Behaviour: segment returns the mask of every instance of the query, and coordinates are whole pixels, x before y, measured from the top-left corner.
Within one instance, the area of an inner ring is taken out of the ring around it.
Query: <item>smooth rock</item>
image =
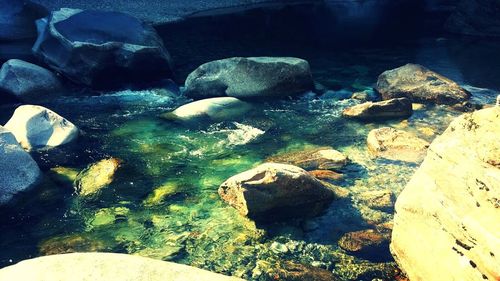
[[[256,98],[280,98],[302,94],[314,89],[309,63],[303,59],[287,57],[251,57],[247,58],[239,57],[236,57],[209,62],[204,64],[199,67],[188,76],[185,83],[186,87],[185,94],[190,97],[199,99],[202,98],[227,96],[245,99]]]
[[[101,160],[91,165],[79,173],[76,178],[74,184],[76,190],[79,195],[84,196],[90,196],[95,194],[105,187],[112,183],[114,175],[120,165],[121,161],[115,158],[110,158]]]
[[[392,99],[378,102],[368,102],[353,106],[348,108],[343,111],[343,116],[348,118],[364,120],[382,119],[399,118],[406,118],[412,115],[413,111],[412,108],[412,104],[410,100],[406,98],[396,98]]]
[[[167,119],[180,120],[185,121],[196,120],[200,118],[208,118],[214,120],[224,120],[244,115],[246,113],[251,109],[251,105],[248,103],[232,97],[218,97],[214,98],[204,99],[186,104],[178,108],[172,112],[167,113],[162,116]]]
[[[47,15],[47,10],[41,6],[28,1],[20,0],[0,0],[0,41],[11,41],[27,39],[36,37],[36,29],[35,20],[43,17]]]
[[[383,72],[379,77],[377,82],[376,89],[381,95],[383,100],[405,97],[414,102],[445,104],[451,105],[463,102],[470,98],[470,93],[451,80],[420,65],[414,64],[407,64],[398,68]]]
[[[28,153],[24,151],[17,141],[13,134],[0,125],[0,205],[4,204],[11,200],[14,195],[18,193],[34,187],[41,177],[41,172],[37,164]]]
[[[426,141],[419,138],[414,135],[404,131],[398,130],[388,127],[384,127],[379,129],[375,129],[369,132],[367,139],[367,145],[370,152],[375,156],[385,158],[391,160],[411,162],[421,162],[425,156],[427,148],[430,144]]]
[[[39,36],[33,48],[34,54],[55,70],[66,76],[77,83],[93,87],[113,87],[136,82],[143,82],[168,78],[172,76],[170,57],[160,38],[152,27],[129,15],[116,12],[81,10],[65,8],[52,12],[50,16],[41,20],[37,21]]]
[[[61,91],[62,86],[57,76],[45,68],[21,60],[11,59],[4,63],[0,71],[0,94],[4,93],[16,99],[26,102],[39,102],[57,94]]]
[[[300,167],[306,170],[331,170],[339,169],[346,165],[348,161],[348,157],[336,150],[330,147],[321,147],[319,148],[315,148],[305,149],[300,151],[288,152],[272,156],[266,159],[266,162],[270,162],[288,164]]]
[[[430,146],[425,160],[397,199],[391,250],[396,261],[412,281],[471,280],[498,280],[500,276],[500,194],[500,107],[494,107],[462,115],[454,120],[443,134],[435,139]]]
[[[69,121],[52,111],[42,106],[30,105],[22,105],[16,109],[13,115],[5,125],[5,128],[9,129],[14,135],[19,143],[27,150],[37,149],[41,148],[48,149],[66,144],[72,142],[78,137],[79,131],[77,127]]]
[[[243,279],[225,276],[185,265],[131,255],[111,253],[74,253],[59,255],[47,256],[23,261],[15,265],[4,268],[0,270],[0,280],[16,280],[49,281],[61,280],[68,281],[108,281],[112,280],[149,281],[183,281],[187,280],[212,281],[241,280]]]
[[[271,220],[279,218],[287,218],[297,216],[315,215],[321,211],[335,198],[334,191],[313,177],[304,170],[298,167],[290,165],[271,163],[266,163],[255,168],[231,177],[220,186],[218,191],[221,198],[230,205],[238,210],[240,214],[254,219]]]

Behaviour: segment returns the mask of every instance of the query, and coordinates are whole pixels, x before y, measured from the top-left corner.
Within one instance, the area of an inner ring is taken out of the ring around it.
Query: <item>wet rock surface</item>
[[[391,160],[395,160],[411,162],[421,162],[425,156],[427,148],[430,144],[428,142],[410,133],[392,128],[388,127],[384,127],[382,128],[373,130],[368,134],[367,143],[369,151],[375,156],[385,158]]]
[[[97,162],[91,165],[87,168],[80,172],[77,176],[74,183],[77,193],[82,196],[91,196],[96,194],[103,188],[109,185],[113,180],[114,175],[120,165],[121,160],[114,158],[109,158]]]
[[[251,110],[251,105],[248,103],[232,97],[219,97],[217,98],[213,98],[205,99],[189,103],[182,106],[169,113],[163,114],[163,117],[167,119],[185,121],[191,121],[203,118],[214,120],[225,120],[243,115]]]
[[[280,163],[294,165],[302,168],[306,170],[322,170],[339,169],[346,165],[348,161],[348,157],[336,150],[330,147],[320,147],[318,148],[310,148],[299,151],[295,151],[283,153],[269,157],[265,160],[268,162]]]
[[[410,100],[406,98],[397,98],[384,101],[376,102],[368,102],[364,103],[345,109],[342,113],[344,117],[355,119],[364,120],[385,119],[396,118],[405,118],[411,116],[413,112],[412,108],[412,104]]]

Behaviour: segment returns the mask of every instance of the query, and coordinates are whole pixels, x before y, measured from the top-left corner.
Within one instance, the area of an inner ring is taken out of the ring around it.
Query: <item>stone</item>
[[[252,108],[250,104],[233,97],[218,97],[216,98],[211,98],[200,100],[186,104],[178,108],[171,112],[162,115],[163,118],[171,120],[175,120],[188,121],[197,120],[201,118],[207,118],[213,120],[224,120],[241,116],[248,112]]]
[[[286,261],[279,266],[276,270],[277,272],[278,280],[297,281],[305,281],[303,280],[312,281],[333,281],[338,280],[336,276],[330,271],[325,269],[307,265]]]
[[[92,280],[97,281],[122,280],[147,281],[174,281],[193,280],[216,281],[243,280],[238,278],[221,275],[185,265],[125,254],[109,253],[73,253],[69,254],[46,256],[22,261],[14,265],[0,269],[0,280],[26,280],[49,281],[57,280],[74,281]]]
[[[19,143],[27,150],[40,149],[48,149],[66,144],[76,140],[79,134],[79,130],[74,124],[51,110],[41,106],[33,105],[22,105],[17,108],[13,115],[5,125],[5,128],[9,129],[14,135]]]
[[[388,127],[382,127],[384,128],[375,129],[369,132],[367,139],[367,144],[369,152],[374,156],[396,161],[415,162],[421,162],[425,156],[429,143],[426,141],[410,133]]]
[[[36,37],[36,29],[35,20],[46,16],[47,10],[41,6],[28,1],[18,0],[0,0],[0,27],[0,41],[12,41],[28,39]]]
[[[346,109],[342,113],[344,117],[355,119],[364,120],[384,119],[397,118],[406,118],[411,116],[413,112],[412,105],[409,99],[405,98],[395,98],[387,100],[378,102],[368,102],[353,106]]]
[[[53,69],[77,83],[96,88],[120,87],[126,84],[164,79],[172,77],[171,59],[160,38],[152,27],[133,17],[122,13],[91,10],[82,10],[63,8],[53,12],[47,17],[37,22],[39,33],[38,38],[33,48],[34,54]]]
[[[321,182],[310,175],[304,170],[298,167],[290,165],[273,163],[266,163],[257,167],[234,176],[225,181],[219,188],[218,193],[223,200],[238,211],[241,215],[260,220],[270,220],[300,216],[314,215],[322,211],[335,197],[333,190]]]
[[[54,255],[71,253],[80,252],[93,252],[109,250],[106,246],[104,242],[95,238],[77,234],[71,234],[63,236],[53,237],[43,241],[38,245],[39,252],[43,255]]]
[[[389,247],[391,236],[390,231],[380,231],[376,229],[366,229],[347,233],[341,237],[338,243],[341,248],[358,256],[367,259],[372,260],[378,260],[384,257],[383,252],[389,253]]]
[[[343,175],[339,173],[329,170],[313,170],[308,172],[310,173],[309,174],[318,179],[323,180],[330,180],[334,181],[341,180],[343,177]]]
[[[41,177],[41,172],[37,164],[28,153],[24,151],[17,141],[13,134],[0,125],[0,205],[7,203],[12,199],[14,195],[20,192],[28,190],[37,184]]]
[[[121,160],[114,158],[107,158],[99,161],[91,165],[85,169],[80,172],[77,176],[74,183],[75,188],[78,194],[85,197],[94,195],[102,189],[112,183],[115,173],[120,166]]]
[[[61,83],[56,75],[44,68],[21,60],[11,59],[4,63],[0,71],[0,94],[4,93],[15,99],[25,102],[39,102],[52,96],[56,96],[62,89]]]
[[[50,173],[49,174],[52,179],[56,182],[62,185],[67,185],[72,186],[77,176],[80,171],[77,169],[65,167],[55,167],[50,169]]]
[[[408,98],[413,102],[427,103],[444,104],[451,105],[463,102],[470,98],[470,93],[461,87],[455,82],[447,78],[420,65],[414,64],[407,64],[398,68],[383,72],[378,78],[376,89],[381,95],[383,100],[404,97]]]
[[[171,183],[166,183],[154,189],[152,194],[151,194],[144,200],[143,204],[146,206],[153,206],[161,204],[163,200],[169,196],[173,195],[177,193],[179,188],[177,184]]]
[[[184,93],[189,97],[198,99],[212,97],[219,97],[226,96],[244,99],[259,98],[281,98],[298,95],[314,89],[309,63],[303,59],[288,57],[235,57],[209,62],[204,64],[188,75],[185,84],[186,88]]]
[[[445,28],[449,31],[455,33],[474,36],[495,37],[500,37],[500,19],[498,15],[500,12],[500,2],[493,0],[463,0],[458,2],[458,5],[445,24]]]
[[[320,147],[318,148],[311,148],[302,150],[283,153],[272,156],[266,159],[266,162],[270,162],[288,164],[294,165],[302,168],[306,170],[331,170],[339,169],[346,165],[348,161],[348,157],[336,150],[330,147]]]
[[[359,194],[357,198],[359,202],[368,207],[373,209],[380,210],[391,210],[394,204],[393,193],[389,190],[374,190],[368,191]]]
[[[500,176],[500,107],[495,107],[461,115],[453,120],[445,132],[434,140],[429,148],[426,158],[397,199],[391,248],[392,253],[399,266],[406,272],[410,280],[436,281],[441,280],[498,280],[500,276]]]

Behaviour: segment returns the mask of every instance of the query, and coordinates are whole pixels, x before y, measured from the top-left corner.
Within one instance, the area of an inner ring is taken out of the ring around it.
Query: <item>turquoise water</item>
[[[41,152],[35,155],[46,174],[44,185],[22,196],[18,204],[2,208],[0,239],[0,265],[5,266],[29,257],[73,251],[106,251],[128,253],[187,264],[222,273],[257,280],[286,279],[282,270],[290,262],[327,269],[339,280],[393,280],[396,268],[387,248],[373,257],[358,257],[339,248],[337,242],[343,234],[391,221],[393,213],[368,208],[358,197],[361,192],[373,190],[392,190],[397,196],[418,166],[412,164],[372,159],[366,149],[366,136],[370,130],[385,126],[391,126],[411,132],[429,141],[444,130],[452,118],[460,113],[441,106],[428,106],[416,111],[408,121],[398,120],[373,123],[363,123],[343,119],[340,114],[344,108],[359,102],[338,97],[354,91],[370,89],[381,71],[409,62],[418,62],[451,77],[468,88],[474,95],[474,100],[481,103],[492,103],[496,85],[479,72],[471,74],[470,69],[459,64],[449,54],[455,43],[434,38],[399,46],[332,52],[311,52],[302,56],[310,61],[315,79],[333,91],[322,97],[310,93],[293,100],[254,103],[252,113],[239,119],[190,125],[165,120],[158,117],[186,102],[174,85],[169,84],[146,90],[129,90],[108,93],[104,96],[67,97],[45,105],[71,120],[82,129],[83,135],[76,144],[49,152]],[[327,210],[315,218],[294,220],[261,225],[242,217],[218,198],[217,188],[228,177],[256,166],[274,154],[317,146],[331,146],[347,155],[352,162],[341,170],[345,177],[336,184],[350,191],[348,198],[334,201]],[[75,194],[72,186],[55,180],[49,170],[57,166],[81,170],[89,164],[110,156],[120,158],[123,162],[110,185],[91,198],[82,198]],[[1,117],[3,122],[13,110],[9,107],[4,110]]]

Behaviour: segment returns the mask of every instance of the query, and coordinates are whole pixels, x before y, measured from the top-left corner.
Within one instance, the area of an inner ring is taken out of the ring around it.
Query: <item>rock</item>
[[[13,134],[8,131],[4,127],[0,126],[0,205],[4,204],[11,200],[14,195],[18,193],[29,189],[36,185],[41,177],[41,172],[37,164],[28,153],[24,151],[17,141]]]
[[[405,97],[414,102],[445,104],[451,105],[463,102],[470,98],[471,94],[451,80],[420,65],[414,64],[407,64],[398,68],[386,71],[381,74],[378,79],[376,89],[381,95],[383,100],[393,99],[394,98]]]
[[[318,148],[313,148],[292,152],[288,152],[272,156],[266,159],[266,162],[270,162],[288,164],[294,165],[302,168],[306,170],[331,170],[339,169],[346,165],[348,161],[348,158],[340,152],[330,147],[320,147]]]
[[[406,118],[412,115],[413,111],[412,108],[412,104],[409,99],[405,98],[396,98],[392,99],[378,102],[368,102],[353,106],[348,108],[343,111],[343,116],[348,118],[364,120],[382,119],[399,118]]]
[[[364,205],[370,208],[380,210],[389,210],[393,208],[393,193],[389,190],[374,190],[372,191],[367,191],[359,194],[357,199]]]
[[[500,276],[500,196],[500,119],[500,108],[495,107],[461,115],[453,121],[445,132],[434,140],[429,149],[425,160],[397,199],[391,250],[398,264],[407,274],[410,280],[498,280]]]
[[[146,206],[153,206],[158,205],[167,197],[173,195],[177,193],[179,188],[177,184],[171,183],[166,183],[162,185],[161,186],[154,189],[152,194],[151,194],[144,200],[143,204]]]
[[[384,127],[379,129],[375,129],[369,132],[367,139],[367,145],[370,152],[375,156],[397,161],[416,162],[422,161],[425,156],[427,148],[430,144],[428,142],[404,131],[397,130],[389,127]]]
[[[32,52],[52,68],[78,83],[93,87],[109,87],[120,86],[125,83],[141,82],[167,78],[172,76],[170,57],[157,33],[152,27],[129,15],[116,12],[81,10],[63,8],[57,11],[52,12],[50,16],[38,21],[39,35]]]
[[[55,237],[50,238],[41,242],[38,247],[39,251],[42,255],[54,255],[70,253],[81,252],[93,252],[109,250],[103,241],[96,239],[92,237],[84,236],[77,234],[70,234],[70,235]]]
[[[120,280],[149,281],[170,281],[193,280],[216,281],[243,280],[238,278],[230,277],[215,273],[184,265],[131,255],[111,253],[73,253],[68,254],[48,256],[27,260],[0,270],[0,280],[14,280],[14,278],[21,280],[52,281],[54,280],[77,281],[89,280],[98,281]]]
[[[36,37],[36,29],[35,20],[46,16],[47,10],[41,6],[28,1],[18,0],[0,0],[0,27],[0,41],[13,41],[27,39]]]
[[[288,261],[281,264],[277,270],[277,276],[282,278],[276,278],[277,280],[298,281],[333,281],[338,280],[336,276],[330,271],[325,269],[312,266],[308,265],[300,264]]]
[[[339,173],[329,170],[312,170],[314,171],[309,171],[309,174],[318,179],[323,180],[331,180],[335,181],[340,180],[343,178],[343,175]]]
[[[354,99],[359,100],[364,102],[368,101],[369,97],[367,92],[365,91],[361,91],[359,92],[354,92],[351,97],[351,99]]]
[[[321,182],[310,175],[304,170],[298,167],[290,165],[271,163],[266,163],[247,171],[234,176],[225,181],[219,188],[218,192],[221,198],[230,205],[238,210],[240,214],[254,219],[269,220],[292,217],[300,215],[314,215],[318,213],[335,198],[333,190],[326,186]]]
[[[372,260],[379,260],[391,255],[387,255],[384,255],[384,251],[389,254],[389,245],[391,237],[390,231],[381,231],[374,229],[367,229],[364,230],[346,233],[346,234],[342,236],[338,243],[341,248],[349,252],[353,253],[357,256],[362,257],[366,259]]]
[[[21,60],[13,59],[4,63],[0,71],[0,93],[4,92],[14,98],[26,102],[38,102],[56,94],[63,88],[57,76],[48,70],[39,66]]]
[[[16,109],[13,115],[5,125],[5,128],[9,129],[14,135],[19,143],[27,150],[37,149],[41,148],[48,149],[66,144],[72,142],[78,137],[79,131],[76,126],[56,113],[42,106],[30,105],[22,105]]]
[[[248,103],[232,97],[219,97],[217,98],[213,98],[205,99],[189,103],[178,108],[172,112],[167,113],[161,116],[167,119],[187,121],[196,120],[200,118],[208,118],[214,120],[224,120],[244,115],[246,113],[251,109],[251,105]]]
[[[121,161],[115,158],[110,158],[108,159],[104,159],[93,164],[88,167],[82,171],[78,174],[74,183],[75,188],[78,194],[82,196],[90,196],[95,194],[105,187],[109,185],[113,180],[114,175],[120,165]]]
[[[52,179],[56,182],[62,185],[67,185],[72,186],[77,177],[79,170],[73,168],[61,167],[55,167],[50,169],[50,173],[49,174]]]
[[[500,2],[493,0],[463,0],[458,3],[456,8],[446,22],[445,27],[448,31],[455,33],[475,36],[498,37],[500,36],[500,20],[498,16],[500,12]]]
[[[201,98],[226,96],[244,99],[257,98],[279,98],[298,95],[314,89],[312,77],[309,65],[307,61],[298,58],[284,57],[252,57],[246,58],[240,57],[236,57],[209,62],[200,66],[187,77],[185,94],[190,97],[199,99]]]

